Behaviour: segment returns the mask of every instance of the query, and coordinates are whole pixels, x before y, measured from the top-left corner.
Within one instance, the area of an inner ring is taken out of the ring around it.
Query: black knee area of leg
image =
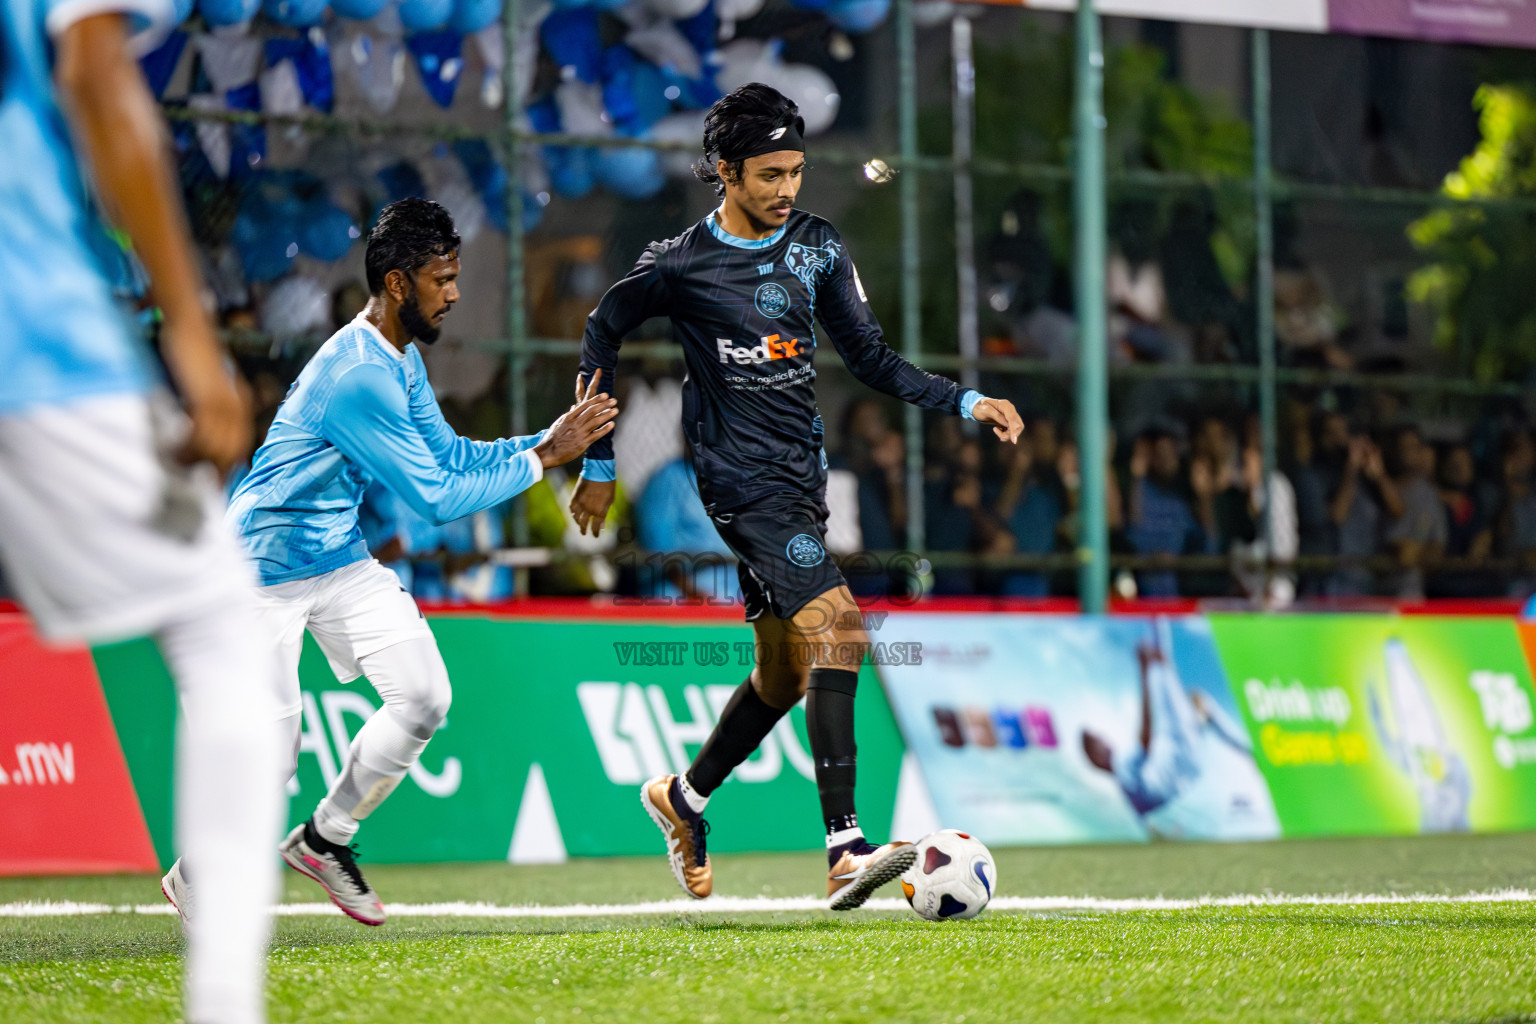
[[[701,795],[708,796],[724,782],[734,768],[751,756],[787,712],[767,704],[757,693],[749,677],[737,689],[723,710],[717,725],[700,750],[687,774],[690,785]]]
[[[858,673],[847,669],[817,668],[811,671],[807,690],[822,690],[844,694],[850,697],[855,696],[858,683]]]

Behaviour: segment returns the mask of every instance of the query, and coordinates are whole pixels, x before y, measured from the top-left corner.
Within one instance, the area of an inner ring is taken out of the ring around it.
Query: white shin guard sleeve
[[[373,715],[357,734],[350,747],[347,761],[335,784],[314,812],[315,827],[325,839],[345,845],[356,835],[360,821],[372,813],[395,788],[418,758],[428,741],[411,735],[395,719],[393,712],[387,707]]]
[[[156,636],[180,695],[182,715],[177,737],[176,780],[176,843],[197,889],[197,913],[189,925],[185,1015],[189,1021],[221,1021],[254,1024],[264,1019],[263,982],[270,907],[277,892],[277,864],[271,850],[281,831],[283,758],[272,696],[279,667],[271,644],[261,640],[262,624],[242,590],[225,603],[167,625]]]
[[[412,640],[397,644],[359,660],[366,676],[385,701],[385,706],[365,723],[350,745],[347,761],[333,787],[314,813],[316,830],[326,839],[339,844],[349,843],[358,830],[358,823],[375,810],[403,779],[445,717],[452,696],[446,671],[434,641]]]

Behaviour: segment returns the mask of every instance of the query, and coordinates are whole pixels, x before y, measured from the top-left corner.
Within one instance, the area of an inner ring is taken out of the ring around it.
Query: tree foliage
[[[1484,84],[1475,95],[1482,140],[1445,180],[1440,192],[1450,202],[1433,210],[1409,227],[1410,240],[1432,261],[1409,279],[1409,296],[1432,307],[1436,315],[1435,342],[1452,355],[1459,369],[1487,381],[1529,374],[1536,366],[1536,302],[1532,301],[1536,272],[1536,203],[1509,202],[1513,200],[1536,200],[1536,84]]]

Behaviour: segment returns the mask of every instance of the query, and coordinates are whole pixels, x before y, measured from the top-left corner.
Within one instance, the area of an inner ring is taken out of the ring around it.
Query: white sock
[[[702,815],[709,801],[710,797],[699,793],[692,787],[685,774],[679,776],[679,788],[685,801],[694,814]]]
[[[244,589],[233,594],[228,604],[213,606],[163,628],[155,636],[181,697],[182,720],[177,731],[176,788],[176,840],[190,878],[195,879],[197,911],[189,926],[185,995],[187,1020],[257,1024],[264,1019],[263,983],[269,927],[268,913],[277,891],[276,861],[270,854],[281,827],[284,754],[276,721],[279,663]]]
[[[328,794],[317,807],[313,815],[314,828],[324,838],[339,845],[348,845],[356,835],[360,824],[396,787],[419,757],[428,740],[412,735],[398,722],[387,706],[370,717],[351,744],[346,764]]]
[[[850,828],[831,833],[827,837],[826,844],[829,849],[865,842],[865,838],[861,828]]]

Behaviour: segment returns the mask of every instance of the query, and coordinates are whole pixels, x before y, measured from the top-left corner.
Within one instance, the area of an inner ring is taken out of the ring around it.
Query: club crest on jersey
[[[825,272],[829,272],[842,252],[841,246],[836,241],[830,241],[821,247],[811,247],[796,243],[790,244],[786,257],[786,266],[814,294],[817,278]]]
[[[820,564],[825,559],[825,550],[818,539],[808,534],[798,534],[789,540],[786,550],[787,557],[795,564],[802,567],[810,568]]]
[[[774,282],[766,282],[757,289],[755,296],[755,304],[758,311],[768,318],[777,319],[790,309],[791,302],[790,295],[784,287]]]

